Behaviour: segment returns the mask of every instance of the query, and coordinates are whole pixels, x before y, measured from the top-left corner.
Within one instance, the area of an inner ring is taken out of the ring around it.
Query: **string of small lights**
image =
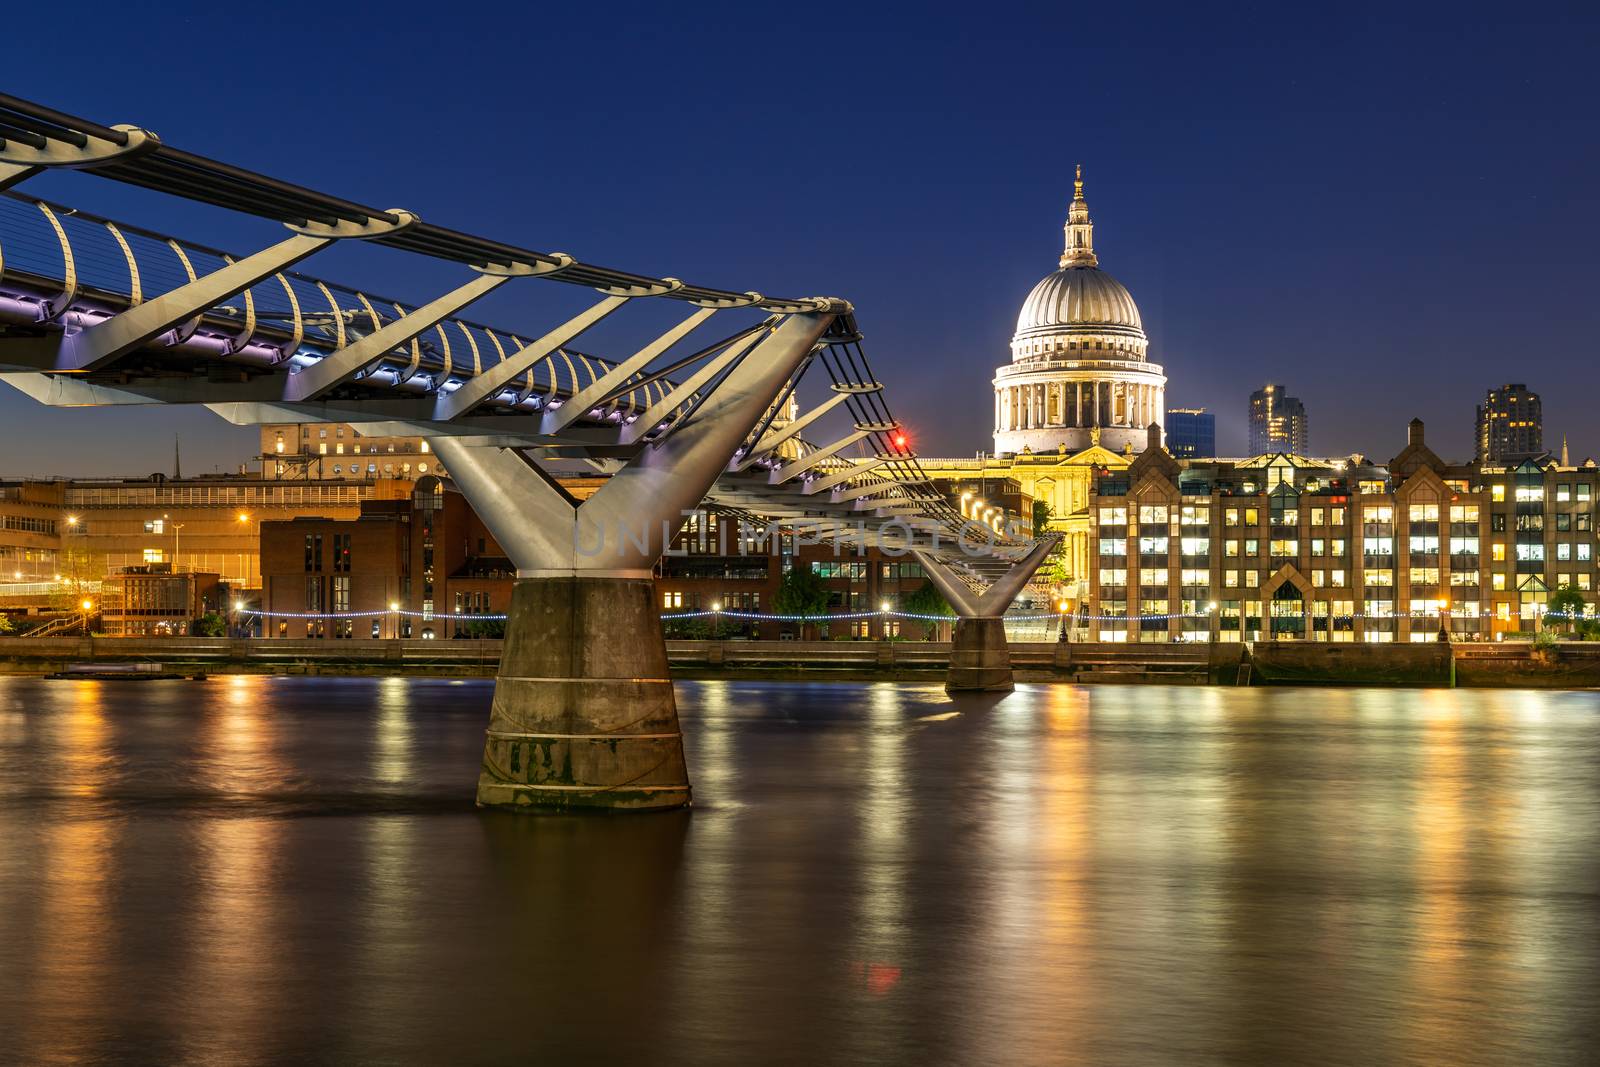
[[[954,622],[955,616],[922,614],[889,609],[846,613],[809,615],[745,612],[716,608],[706,610],[664,613],[659,616],[664,622],[715,617],[757,621],[828,623],[882,617],[923,621]],[[404,616],[427,620],[504,621],[507,615],[488,613],[424,612],[397,608],[349,612],[304,613],[237,608],[238,613],[245,616],[290,619],[342,620],[388,616]],[[1095,615],[1066,612],[1005,615],[1004,620],[1017,622],[1067,618],[1076,622],[1116,622],[1208,618],[1216,612],[1205,611],[1133,615]],[[1305,614],[1272,617],[1339,621],[1413,619],[1470,619],[1488,616],[1444,616],[1429,614],[1360,613],[1317,616]],[[1540,618],[1574,622],[1591,617],[1584,614],[1552,611],[1541,614]]]

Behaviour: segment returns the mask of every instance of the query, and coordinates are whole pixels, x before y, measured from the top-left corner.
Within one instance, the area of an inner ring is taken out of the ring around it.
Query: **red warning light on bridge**
[[[906,448],[908,441],[907,436],[902,432],[895,433],[894,442],[895,446],[902,451]]]

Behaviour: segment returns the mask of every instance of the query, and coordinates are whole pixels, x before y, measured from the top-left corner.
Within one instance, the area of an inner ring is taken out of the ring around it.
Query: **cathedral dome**
[[[1129,291],[1111,275],[1095,267],[1075,266],[1061,269],[1045,277],[1032,290],[1022,306],[1017,322],[1016,339],[1021,340],[1042,334],[1107,333],[1144,337],[1139,310]]]
[[[995,455],[1080,451],[1095,445],[1115,451],[1144,449],[1150,440],[1150,428],[1164,426],[1165,375],[1162,366],[1147,360],[1148,343],[1137,306],[1127,288],[1100,268],[1093,244],[1093,224],[1085,201],[1080,167],[1064,230],[1065,243],[1056,270],[1036,284],[1022,305],[1011,347],[1012,361],[995,372]]]

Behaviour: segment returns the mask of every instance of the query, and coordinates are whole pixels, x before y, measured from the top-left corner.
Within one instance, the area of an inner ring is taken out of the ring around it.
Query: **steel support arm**
[[[436,418],[442,421],[454,419],[468,412],[493,396],[557,349],[605,318],[633,297],[626,295],[609,295],[540,338],[469,379],[453,392],[440,394],[436,404]]]
[[[846,448],[868,437],[874,431],[866,430],[859,430],[824,447],[814,450],[774,471],[769,480],[770,484],[779,484],[790,480],[806,472]]]
[[[1056,544],[1057,538],[1047,538],[1036,543],[1028,553],[1014,563],[981,594],[960,581],[952,567],[923,550],[914,550],[914,554],[935,586],[962,618],[999,618],[1043,563]]]
[[[872,482],[862,486],[856,486],[841,490],[836,490],[831,494],[830,501],[836,503],[843,503],[857,500],[861,498],[869,497],[900,488],[900,484],[890,479],[883,479],[882,481]]]
[[[646,446],[584,503],[572,499],[531,461],[510,449],[479,447],[446,436],[432,439],[437,456],[523,577],[579,574],[646,577],[688,510],[698,506],[738,445],[747,437],[790,376],[835,318],[830,312],[789,314],[726,373],[713,396],[669,438]]]
[[[778,430],[769,431],[742,457],[736,459],[730,466],[730,470],[736,472],[746,470],[762,457],[767,455],[843,402],[849,399],[849,394],[840,392],[819,406],[811,409]]]
[[[761,331],[737,340],[701,366],[689,377],[624,428],[621,438],[624,443],[632,443],[640,440],[679,408],[691,402],[729,366],[744,357],[768,331]]]
[[[161,143],[155,135],[131,125],[117,125],[98,134],[87,134],[81,137],[81,144],[75,144],[58,136],[38,139],[31,145],[12,136],[0,142],[0,191],[7,189],[49,168],[64,168],[85,169],[154,150]],[[107,139],[115,134],[121,134],[121,142]]]
[[[84,331],[62,337],[52,370],[80,373],[96,370],[225,300],[290,267],[337,240],[347,237],[371,237],[394,230],[395,226],[375,220],[364,227],[346,223],[336,227],[318,227],[295,236],[120,313]]]
[[[642,514],[673,516],[699,505],[737,447],[747,438],[797,368],[836,318],[832,312],[804,312],[788,315],[724,376],[714,396],[668,438],[645,449],[636,459],[617,473],[582,507],[602,529],[637,527]],[[642,549],[622,545],[623,557],[649,568],[665,548],[659,529],[651,527],[651,539]]]
[[[803,488],[803,493],[809,495],[828,490],[864,473],[868,473],[887,462],[881,459],[871,459],[858,463],[853,463],[845,469],[833,474],[806,482]]]
[[[290,376],[284,385],[284,400],[292,402],[303,402],[313,400],[351,379],[385,354],[406,343],[510,280],[510,275],[482,273],[463,285],[405,316],[395,320]]]
[[[541,428],[544,433],[557,434],[600,403],[705,321],[719,309],[708,307],[697,310],[671,329],[555,408],[542,413]]]

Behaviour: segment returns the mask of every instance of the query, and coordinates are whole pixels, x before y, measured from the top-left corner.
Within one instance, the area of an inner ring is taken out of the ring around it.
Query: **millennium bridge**
[[[1008,690],[1013,682],[1001,617],[1053,545],[967,519],[928,482],[868,362],[853,306],[842,298],[769,296],[619,270],[445,228],[400,208],[378,209],[169,146],[154,133],[131,125],[109,126],[0,94],[0,379],[43,404],[57,406],[202,405],[233,424],[343,422],[373,434],[423,436],[518,569],[476,795],[480,805],[526,810],[659,809],[688,805],[691,795],[663,636],[652,596],[652,570],[686,515],[709,504],[737,518],[742,531],[788,529],[846,544],[914,554],[957,614],[947,689]],[[27,195],[27,180],[55,168],[71,170],[281,225],[289,234],[241,256]],[[292,270],[310,255],[355,240],[460,267],[459,285],[422,303],[389,299]],[[540,336],[493,327],[461,317],[473,303],[509,285],[523,285],[528,313],[551,321]],[[601,356],[574,343],[604,320],[627,313],[660,320],[637,348]],[[582,502],[565,492],[554,472],[576,466],[608,477]],[[553,283],[589,291],[576,315],[540,309]],[[834,440],[815,441],[806,433],[841,421],[849,428]]]

